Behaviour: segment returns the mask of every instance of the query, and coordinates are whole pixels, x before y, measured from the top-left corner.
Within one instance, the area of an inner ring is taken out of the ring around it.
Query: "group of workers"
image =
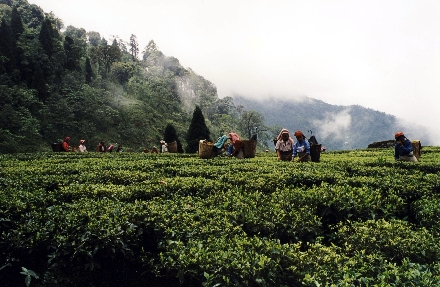
[[[62,142],[60,151],[64,152],[73,151],[83,152],[87,152],[87,147],[86,149],[85,142],[87,142],[83,139],[80,140],[78,146],[73,148],[71,147],[70,142],[71,138],[67,135]],[[108,148],[104,141],[102,141],[98,144],[97,148],[97,152],[112,152],[115,148],[115,147],[112,143]],[[121,152],[124,150],[123,149],[122,145],[118,145],[117,149],[116,147],[116,152]]]
[[[277,138],[275,145],[275,149],[277,154],[277,159],[284,161],[295,161],[295,159],[299,162],[304,162],[311,161],[310,148],[310,144],[300,129],[294,133],[294,137],[296,137],[296,143],[290,136],[290,132],[286,129],[282,129],[280,133]],[[407,138],[405,136],[403,132],[397,132],[395,135],[394,156],[395,160],[416,162],[418,161],[415,155],[414,155],[412,142]]]
[[[222,154],[226,151],[226,156],[240,158],[244,158],[244,150],[243,152],[244,144],[242,140],[241,140],[237,133],[231,132],[227,135],[224,135],[218,138],[216,142],[214,143],[212,151],[212,155],[215,156]],[[227,143],[228,139],[231,142]]]
[[[295,161],[295,159],[299,162],[306,162],[311,161],[310,148],[310,144],[303,133],[299,130],[294,133],[294,137],[298,140],[295,142],[290,135],[289,131],[283,128],[278,136],[275,144],[275,148],[278,160],[287,161]]]
[[[291,161],[306,162],[311,161],[310,148],[310,144],[301,130],[298,130],[293,134],[297,141],[295,142],[287,129],[282,129],[277,138],[276,137],[275,150],[277,155],[277,159],[283,161]],[[214,143],[212,152],[215,157],[225,152],[227,156],[232,157],[243,158],[243,142],[237,134],[231,131],[227,136],[223,135]],[[412,142],[405,136],[403,132],[396,132],[395,135],[394,156],[395,160],[416,162],[418,161],[413,151]],[[101,141],[97,148],[97,152],[112,152],[115,147],[113,144],[107,147],[104,141]],[[70,137],[66,136],[61,146],[61,151],[71,151],[70,141]],[[80,152],[87,152],[84,139],[81,139],[76,150]],[[161,140],[162,152],[167,152],[167,144]],[[120,144],[115,151],[119,152],[123,151],[122,146]],[[226,144],[227,140],[229,140],[230,144]]]

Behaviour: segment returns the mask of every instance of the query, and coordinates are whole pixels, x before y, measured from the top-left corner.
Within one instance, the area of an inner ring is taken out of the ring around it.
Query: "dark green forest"
[[[95,146],[102,140],[108,143],[123,145],[126,150],[137,151],[159,144],[168,125],[172,126],[184,148],[193,112],[197,106],[201,110],[213,140],[225,133],[233,130],[239,132],[244,138],[249,137],[264,124],[262,115],[249,113],[242,106],[236,107],[231,97],[219,99],[215,85],[190,69],[181,66],[178,59],[164,55],[152,39],[145,48],[139,47],[135,34],[126,42],[120,38],[106,39],[97,32],[71,26],[64,27],[63,22],[52,13],[46,13],[39,7],[24,0],[0,0],[0,63],[0,153],[48,151],[52,142],[60,142],[66,135],[71,136],[73,146],[81,139],[85,139],[89,150],[95,150]],[[260,134],[262,138],[270,138],[269,134]]]

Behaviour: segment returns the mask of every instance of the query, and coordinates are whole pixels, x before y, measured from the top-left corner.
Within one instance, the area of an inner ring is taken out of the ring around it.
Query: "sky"
[[[306,96],[335,105],[359,105],[393,115],[412,124],[429,127],[431,144],[440,146],[440,126],[438,122],[440,111],[440,5],[438,0],[411,1],[407,0],[311,0],[307,1],[291,0],[225,0],[221,1],[207,0],[105,0],[27,0],[32,4],[38,5],[46,12],[53,12],[66,25],[98,32],[110,42],[115,35],[128,42],[132,34],[136,36],[142,52],[150,40],[154,40],[157,46],[165,55],[177,58],[185,68],[189,68],[215,85],[220,98],[237,94],[247,97],[264,100],[269,98],[296,99]],[[410,136],[421,140],[415,130]]]

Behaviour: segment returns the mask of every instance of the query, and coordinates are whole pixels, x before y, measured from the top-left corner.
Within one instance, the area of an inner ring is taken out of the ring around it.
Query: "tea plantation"
[[[274,286],[440,286],[440,147],[424,147],[419,163],[394,162],[393,149],[373,149],[324,152],[319,163],[278,162],[274,153],[257,153],[256,157],[241,160],[223,157],[205,160],[194,154],[88,153],[48,153],[0,155],[0,286]]]

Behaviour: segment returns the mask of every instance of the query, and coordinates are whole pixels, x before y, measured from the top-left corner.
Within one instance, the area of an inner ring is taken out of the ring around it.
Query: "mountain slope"
[[[394,116],[378,111],[356,105],[346,106],[331,105],[322,101],[306,97],[289,100],[284,100],[272,98],[263,101],[259,100],[250,99],[240,95],[235,95],[234,100],[235,104],[244,106],[248,110],[254,110],[262,114],[265,120],[265,124],[269,126],[278,126],[281,128],[287,128],[292,133],[297,130],[302,130],[306,136],[315,135],[319,143],[325,145],[328,149],[337,150],[341,150],[365,148],[372,142],[392,139],[394,134],[398,130],[403,130],[407,134],[414,134],[419,136],[419,138],[427,138],[426,128],[410,126],[401,123],[401,121]],[[423,144],[429,144],[428,141]]]

